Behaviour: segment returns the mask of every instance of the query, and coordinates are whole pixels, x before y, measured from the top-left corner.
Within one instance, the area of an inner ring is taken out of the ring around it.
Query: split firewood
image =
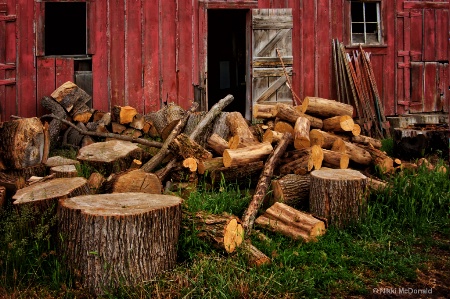
[[[175,153],[185,159],[192,157],[198,160],[207,160],[212,158],[212,153],[208,151],[199,144],[189,137],[183,133],[181,133],[169,144],[169,148],[172,153]]]
[[[45,96],[41,99],[41,104],[44,108],[48,110],[53,114],[58,116],[59,118],[64,119],[67,117],[67,114],[63,107],[56,101],[51,97]],[[51,144],[56,144],[59,138],[62,127],[62,123],[56,119],[52,119],[49,124],[49,128],[50,140]]]
[[[112,121],[116,122],[123,125],[128,124],[132,122],[134,117],[137,113],[136,109],[130,106],[124,106],[124,107],[115,105],[112,109],[111,115],[112,117]]]
[[[349,164],[349,156],[345,153],[334,151],[323,149],[323,164],[325,167],[341,169],[347,169]]]
[[[343,141],[343,142],[345,146],[345,153],[348,155],[350,160],[358,164],[363,165],[370,165],[372,162],[372,157],[370,153],[365,149],[357,145],[350,142]],[[332,150],[337,151],[334,145]]]
[[[307,118],[303,117],[299,117],[295,123],[294,130],[294,147],[297,149],[307,148],[310,147],[310,141],[309,137],[310,127],[310,122]]]
[[[178,238],[181,225],[181,204],[182,200],[178,197],[158,194],[132,193],[115,193],[109,194],[89,195],[66,199],[60,202],[58,217],[58,229],[65,238],[61,238],[59,245],[61,257],[65,257],[70,273],[75,273],[74,278],[82,287],[97,296],[104,295],[106,290],[113,292],[120,285],[134,285],[138,282],[149,281],[163,272],[172,269],[176,264]],[[138,253],[140,258],[130,257]],[[91,266],[94,259],[97,266]]]
[[[277,202],[272,206],[266,210],[264,214],[258,217],[254,223],[271,231],[280,233],[296,240],[304,240],[305,242],[316,241],[318,237],[324,235],[326,231],[325,223],[309,214],[304,213],[293,208],[285,204]]]
[[[270,183],[274,170],[277,166],[280,158],[284,153],[286,149],[293,139],[292,135],[289,133],[285,133],[283,137],[276,147],[270,155],[265,164],[262,172],[259,179],[253,196],[251,201],[242,218],[243,224],[246,234],[249,235],[253,227],[254,222],[259,209],[261,206],[268,190]],[[225,163],[225,156],[224,158],[224,165]]]
[[[287,174],[279,179],[273,180],[271,184],[273,193],[273,197],[276,202],[280,202],[295,208],[300,209],[304,209],[308,207],[309,196],[310,188],[310,178],[309,174],[305,175]]]
[[[248,265],[251,267],[258,267],[264,265],[270,264],[271,263],[271,259],[252,244],[250,240],[245,240],[241,246],[240,247],[241,251],[244,255],[247,260]]]
[[[277,109],[276,105],[254,104],[256,105],[253,105],[253,118],[257,119],[262,119],[275,118],[277,114]]]
[[[138,169],[134,169],[134,170],[122,172],[122,173],[113,174],[111,179],[109,179],[104,188],[106,192],[115,193],[140,192],[144,193],[157,194],[162,194],[162,184],[158,177],[153,173],[147,173],[142,170]]]
[[[349,169],[334,169],[324,171],[318,170],[311,172],[310,200],[310,209],[312,214],[317,216],[326,218],[329,224],[341,228],[351,223],[358,222],[362,215],[365,192],[368,179],[358,171]]]
[[[67,81],[56,89],[56,90],[52,92],[51,97],[55,99],[67,112],[71,112],[75,105],[86,104],[91,100],[91,96],[84,91],[71,81]]]
[[[322,118],[328,118],[336,116],[341,116],[346,115],[351,117],[353,114],[353,106],[351,105],[336,101],[317,97],[306,97],[304,101],[307,101],[308,103],[305,113],[318,116]]]
[[[58,204],[58,200],[73,197],[75,196],[89,194],[90,192],[86,179],[81,177],[75,177],[73,178],[59,178],[44,182],[34,184],[18,190],[12,198],[14,200],[13,204],[19,206],[31,205],[44,213],[48,208],[53,208],[55,212]]]
[[[98,172],[94,172],[89,176],[88,183],[87,181],[90,191],[91,189],[91,194],[96,194],[100,193],[101,190],[102,192],[103,185],[106,181],[105,177],[101,174]]]
[[[199,107],[198,103],[194,102],[191,107],[184,116],[178,123],[174,128],[163,144],[163,145],[156,155],[153,156],[148,162],[143,165],[141,169],[146,172],[150,172],[158,166],[164,159],[169,151],[169,146],[175,138],[175,137],[179,135],[183,129],[191,113],[192,113]]]
[[[380,149],[382,146],[381,140],[380,140],[370,137],[362,135],[358,135],[360,136],[353,136],[351,139],[352,142],[361,144],[366,145],[371,145],[375,148]]]
[[[129,125],[131,127],[138,130],[142,130],[144,127],[145,123],[145,119],[143,115],[139,113],[135,114],[137,115],[134,115],[133,119]]]
[[[352,131],[354,126],[354,122],[351,116],[345,115],[343,116],[337,116],[329,118],[323,120],[323,129],[326,131],[341,132]]]
[[[226,149],[223,154],[223,162],[225,167],[236,166],[243,166],[249,163],[264,159],[266,157],[273,151],[273,146],[269,143],[266,142],[255,145],[253,145],[241,148],[233,149]]]
[[[76,177],[78,176],[78,172],[75,166],[73,165],[62,165],[60,166],[55,166],[50,169],[50,174],[55,174],[53,175],[57,178],[69,178]]]
[[[228,142],[217,134],[215,133],[213,133],[209,138],[207,142],[207,146],[211,149],[216,153],[221,156],[223,155],[224,150],[229,148],[228,146]]]
[[[119,134],[121,134],[128,128],[124,125],[120,124],[116,122],[111,122],[111,127],[112,133]]]
[[[86,164],[95,169],[102,172],[107,176],[112,173],[127,170],[134,159],[143,160],[148,154],[134,143],[118,140],[110,140],[112,141],[98,142],[80,149],[78,153],[77,160],[84,164]]]
[[[309,134],[310,141],[311,145],[317,145],[325,149],[331,149],[336,139],[341,139],[339,136],[323,131],[319,129],[312,129]]]
[[[21,169],[40,164],[46,155],[48,158],[48,152],[44,153],[45,143],[46,143],[44,131],[44,126],[38,118],[34,117],[32,118],[21,118],[1,123],[0,130],[0,170],[11,169]]]
[[[84,131],[72,123],[64,119],[62,119],[52,114],[48,114],[50,115],[45,115],[41,117],[44,118],[49,118],[47,117],[55,118],[64,123],[68,125],[84,135],[100,137],[105,138],[112,138],[120,140],[129,141],[141,144],[146,146],[153,147],[161,148],[162,147],[162,143],[145,139],[141,138],[133,138],[133,137],[116,134],[110,133],[92,132],[88,130]]]
[[[102,119],[105,114],[109,114],[110,115],[109,111],[108,113],[104,111],[100,110],[94,110],[93,113],[92,118],[92,122],[98,122]]]
[[[187,223],[186,229],[196,228],[197,234],[199,237],[207,240],[212,244],[221,250],[223,250],[227,253],[232,253],[241,245],[244,240],[244,229],[238,217],[231,215],[225,213],[221,215],[210,214],[204,211],[200,211],[194,214],[185,212],[183,215],[184,222]]]
[[[77,122],[88,123],[92,116],[93,112],[90,107],[83,103],[82,102],[78,102],[77,104],[76,102],[72,110],[69,114],[70,114],[73,120]]]
[[[268,129],[264,133],[262,141],[264,142],[275,143],[276,143],[280,141],[283,135],[283,133],[282,133]]]
[[[221,157],[215,157],[217,158],[208,159],[210,160],[199,161],[197,170],[198,174],[202,174],[209,173],[218,169],[224,167],[223,160],[223,158]]]

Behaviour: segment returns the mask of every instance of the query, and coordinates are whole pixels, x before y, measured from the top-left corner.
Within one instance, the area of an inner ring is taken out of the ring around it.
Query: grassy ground
[[[105,298],[372,298],[445,298],[450,292],[450,181],[447,174],[421,169],[416,173],[405,172],[390,178],[389,188],[370,196],[367,206],[367,214],[362,223],[343,230],[331,228],[316,243],[305,243],[267,232],[269,239],[264,241],[252,236],[252,243],[272,259],[272,264],[253,269],[248,266],[245,257],[240,251],[227,257],[196,237],[195,232],[186,230],[181,231],[177,268],[135,288],[122,287],[114,293],[106,294]],[[29,221],[37,217],[30,212],[18,214],[10,206],[0,216],[0,298],[91,298],[88,294],[75,284],[62,264],[57,259],[54,243],[51,237],[52,215],[39,215],[39,221],[29,227]],[[184,202],[184,209],[189,212],[204,210],[214,213],[226,212],[241,216],[251,198],[249,191],[244,188],[222,183],[214,192],[199,189]],[[431,290],[432,294],[420,294]]]

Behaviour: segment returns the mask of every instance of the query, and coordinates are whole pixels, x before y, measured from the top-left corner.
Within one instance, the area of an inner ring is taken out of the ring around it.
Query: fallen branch
[[[83,130],[78,127],[71,122],[61,118],[53,114],[46,114],[48,115],[44,115],[40,118],[53,118],[58,120],[74,129],[80,133],[80,134],[105,138],[111,138],[138,143],[147,146],[152,147],[161,148],[163,144],[160,142],[155,141],[151,141],[144,139],[131,137],[133,136],[122,135],[111,133],[95,132]]]

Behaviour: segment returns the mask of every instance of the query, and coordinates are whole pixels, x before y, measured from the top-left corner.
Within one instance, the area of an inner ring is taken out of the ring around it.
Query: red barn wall
[[[88,18],[88,54],[92,56],[93,100],[94,109],[108,110],[114,105],[131,105],[144,113],[159,109],[162,103],[173,101],[186,108],[194,101],[194,86],[204,86],[207,36],[206,19],[207,9],[234,8],[292,8],[294,20],[293,38],[294,68],[292,81],[294,90],[300,97],[317,96],[334,99],[335,89],[330,41],[334,39],[349,44],[349,0],[266,0],[252,1],[132,0],[87,0]],[[0,110],[1,120],[7,120],[12,114],[27,117],[43,114],[38,100],[66,80],[73,79],[73,59],[42,56],[39,38],[45,0],[0,0],[0,39]],[[405,13],[408,3],[416,3],[420,1],[381,0],[384,45],[365,49],[370,52],[378,86],[387,116],[409,112],[410,92],[410,57],[399,55],[399,51],[412,51],[403,44],[408,43],[411,21],[409,10]],[[445,9],[446,16],[443,20],[437,12],[433,26],[447,26],[439,54],[439,59],[448,63],[448,1],[434,1]],[[437,70],[441,75],[440,87],[447,90],[444,95],[448,112],[448,67]],[[427,4],[433,1],[422,1]]]

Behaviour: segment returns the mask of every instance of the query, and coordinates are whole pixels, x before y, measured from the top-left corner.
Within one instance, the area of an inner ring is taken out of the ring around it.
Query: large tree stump
[[[48,152],[44,154],[45,143],[44,128],[41,122],[38,118],[35,117],[31,118],[23,118],[1,123],[0,126],[0,170],[9,169],[21,169],[40,164],[44,156],[48,156]]]
[[[80,149],[77,158],[80,162],[88,165],[107,176],[111,173],[123,171],[129,168],[134,159],[143,160],[144,152],[142,149],[135,144],[127,141],[111,140],[112,141],[99,142],[86,146]]]
[[[258,217],[254,223],[274,232],[278,232],[284,235],[292,238],[296,240],[301,239],[307,242],[310,241],[315,241],[317,237],[323,235],[326,231],[324,222],[310,215],[297,210],[285,204],[277,202],[272,206],[266,210],[264,214]]]
[[[181,198],[173,196],[138,193],[116,193],[108,194],[79,196],[61,201],[58,210],[58,218],[60,233],[60,253],[76,278],[80,281],[83,287],[96,294],[101,294],[107,289],[113,289],[123,285],[135,285],[153,278],[160,273],[171,269],[176,265],[177,245],[181,220]]]
[[[364,203],[364,198],[368,181],[367,177],[355,170],[345,169],[332,169],[330,170],[316,170],[311,173],[310,177],[311,181],[310,192],[310,210],[314,215],[328,219],[329,224],[339,227],[343,227],[351,223],[358,222],[362,215]]]
[[[76,196],[90,194],[90,190],[86,179],[81,177],[77,177],[73,178],[58,178],[40,183],[36,183],[27,187],[18,190],[12,198],[14,200],[13,205],[32,205],[40,211],[44,211],[50,208],[56,208],[58,200]]]

